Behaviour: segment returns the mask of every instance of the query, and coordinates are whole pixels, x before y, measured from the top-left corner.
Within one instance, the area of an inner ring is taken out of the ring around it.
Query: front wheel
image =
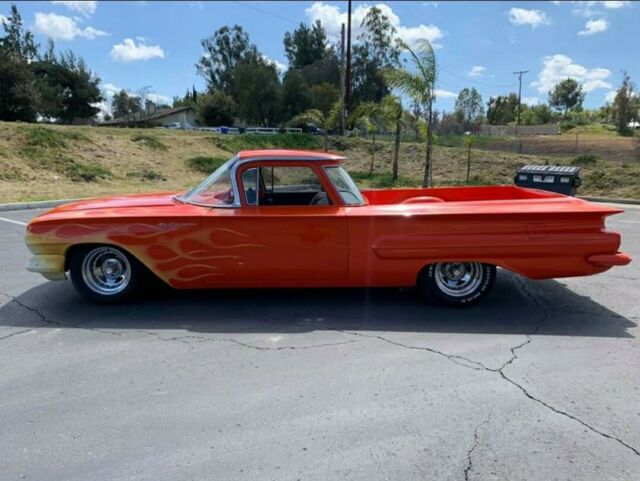
[[[452,306],[467,306],[479,301],[489,292],[494,283],[496,275],[496,267],[492,265],[478,262],[449,262],[427,265],[420,274],[418,281],[418,288],[423,297],[431,304],[442,304]]]
[[[89,246],[79,248],[72,253],[69,265],[72,283],[80,295],[90,301],[101,304],[114,304],[126,301],[131,299],[140,292],[143,281],[144,269],[142,265],[128,253],[114,246]]]

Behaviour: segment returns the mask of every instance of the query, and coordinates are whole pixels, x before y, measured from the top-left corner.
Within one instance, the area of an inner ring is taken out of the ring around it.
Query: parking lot
[[[640,208],[625,205],[626,213],[608,219],[609,228],[623,233],[623,247],[636,262],[594,277],[531,282],[501,270],[494,292],[481,304],[467,310],[425,307],[410,290],[247,290],[162,293],[134,304],[114,307],[93,306],[79,299],[69,282],[49,282],[23,269],[29,255],[23,243],[24,223],[41,211],[0,212],[0,480],[6,480],[395,480],[632,480],[640,473]]]

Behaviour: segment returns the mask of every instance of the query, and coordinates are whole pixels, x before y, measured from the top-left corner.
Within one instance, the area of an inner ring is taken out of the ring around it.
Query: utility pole
[[[518,75],[519,79],[518,103],[517,110],[517,121],[516,125],[518,126],[520,125],[521,103],[521,94],[522,78],[523,74],[525,74],[529,72],[530,71],[516,71],[518,72],[513,72],[514,75]]]
[[[340,66],[340,76],[341,98],[340,124],[339,126],[341,135],[344,135],[345,123],[345,56],[345,25],[346,24],[342,23],[341,28],[341,43]]]
[[[347,34],[347,41],[346,64],[345,87],[345,95],[344,100],[345,108],[348,115],[350,113],[351,105],[351,35],[352,32],[351,27],[352,5],[351,0],[349,0],[348,3]]]

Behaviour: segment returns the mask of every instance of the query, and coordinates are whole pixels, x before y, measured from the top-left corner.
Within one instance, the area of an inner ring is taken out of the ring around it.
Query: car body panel
[[[285,206],[247,206],[243,195],[239,207],[211,208],[178,201],[175,192],[111,197],[77,202],[56,208],[34,219],[27,227],[26,241],[34,256],[27,268],[50,279],[64,278],[69,249],[77,245],[98,244],[116,245],[129,252],[166,283],[176,288],[273,287],[413,286],[421,269],[430,263],[478,261],[496,265],[535,279],[595,274],[630,261],[629,257],[619,251],[620,235],[606,230],[603,219],[621,210],[558,194],[510,186],[464,187],[411,189],[364,190],[365,205],[339,205],[340,197],[323,170],[324,166],[336,164],[342,158],[338,155],[305,151],[268,150],[238,153],[238,168],[234,170],[237,182],[241,181],[242,166],[249,168],[257,162],[312,164],[331,199],[333,205]]]

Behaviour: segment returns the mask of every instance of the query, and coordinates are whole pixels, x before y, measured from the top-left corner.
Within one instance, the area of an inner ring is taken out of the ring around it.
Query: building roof
[[[240,160],[263,159],[267,159],[271,160],[275,159],[280,160],[297,160],[320,161],[340,161],[345,159],[345,157],[341,155],[329,152],[314,151],[308,150],[278,149],[265,149],[261,150],[246,150],[238,152],[238,157]]]
[[[152,114],[148,116],[144,119],[139,118],[135,118],[132,122],[143,122],[145,121],[150,122],[161,119],[168,116],[185,111],[194,110],[191,106],[185,106],[184,107],[168,108],[162,108],[158,109]],[[103,122],[103,125],[116,125],[122,123],[127,123],[129,122],[125,117],[120,117],[107,121]]]

